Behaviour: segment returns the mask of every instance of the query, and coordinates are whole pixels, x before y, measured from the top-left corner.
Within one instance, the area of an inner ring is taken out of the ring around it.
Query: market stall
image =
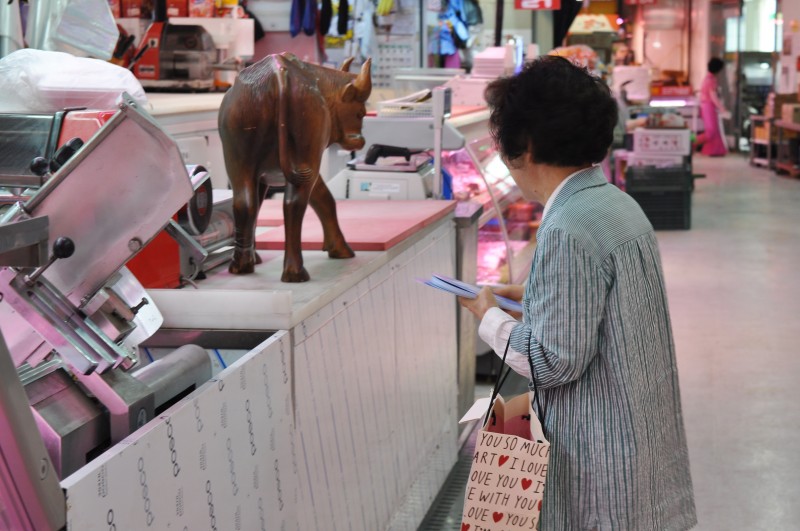
[[[419,523],[454,462],[458,441],[457,302],[415,281],[435,273],[456,276],[455,201],[363,203],[373,211],[350,213],[351,201],[338,205],[343,231],[356,249],[356,258],[332,261],[325,253],[308,249],[303,252],[312,281],[300,284],[281,283],[283,228],[273,202],[268,202],[259,236],[266,246],[255,274],[235,277],[225,265],[209,267],[192,280],[180,277],[182,287],[149,288],[147,293],[123,265],[135,254],[140,258],[166,231],[197,246],[204,230],[196,228],[209,206],[208,173],[183,163],[196,156],[211,167],[216,163],[203,142],[213,131],[214,96],[206,95],[162,113],[128,97],[116,110],[56,115],[43,122],[50,133],[34,138],[45,145],[63,123],[71,127],[46,155],[67,164],[62,170],[46,159],[33,169],[15,163],[3,176],[4,184],[23,183],[28,187],[6,219],[17,224],[30,215],[53,219],[50,233],[44,230],[38,252],[22,265],[4,262],[5,297],[3,331],[11,343],[10,358],[20,369],[49,450],[47,480],[59,479],[66,494],[66,520],[69,529],[122,527],[251,529],[261,527],[313,529],[332,520],[357,529],[412,528]],[[21,143],[19,158],[27,162],[40,146]],[[194,212],[184,226],[170,216],[181,207]],[[179,142],[181,134],[201,143],[200,156]],[[79,134],[82,144],[72,141],[76,118],[90,122]],[[23,129],[31,124],[27,116],[5,117]],[[177,265],[178,255],[160,256],[163,264]],[[131,491],[141,494],[141,504],[131,502]],[[132,145],[149,153],[143,159]]]
[[[412,226],[413,231],[386,251],[360,251],[353,260],[333,261],[320,252],[306,252],[306,263],[315,280],[289,289],[280,280],[281,251],[260,251],[264,262],[255,275],[240,278],[219,271],[193,289],[152,291],[154,301],[165,315],[163,342],[178,334],[214,330],[282,330],[221,372],[213,380],[63,482],[69,501],[67,514],[71,529],[93,529],[111,515],[118,526],[135,527],[152,519],[160,528],[207,527],[253,529],[268,521],[268,528],[320,529],[323,522],[336,522],[354,529],[407,528],[417,525],[456,457],[456,345],[454,300],[414,281],[433,272],[454,274],[455,236],[451,203],[429,203],[430,216]],[[126,485],[143,480],[151,493],[136,504],[129,504]],[[161,340],[158,334],[149,343],[157,346]]]

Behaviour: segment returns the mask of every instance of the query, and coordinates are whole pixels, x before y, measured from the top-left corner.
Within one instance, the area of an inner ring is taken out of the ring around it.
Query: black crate
[[[678,191],[693,190],[693,185],[692,172],[686,164],[680,166],[664,168],[658,168],[650,166],[634,167],[627,168],[625,175],[625,190],[629,192],[656,191]]]
[[[691,191],[656,191],[628,192],[638,203],[653,226],[654,230],[688,230],[691,226]]]

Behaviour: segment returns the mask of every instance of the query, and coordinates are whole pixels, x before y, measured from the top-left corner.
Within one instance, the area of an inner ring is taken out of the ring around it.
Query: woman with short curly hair
[[[597,164],[607,155],[617,118],[617,107],[605,83],[560,57],[543,57],[527,65],[518,75],[493,81],[486,90],[492,134],[524,197],[545,204],[531,271],[526,286],[508,286],[494,292],[523,301],[522,322],[498,308],[493,292],[485,287],[475,300],[460,299],[481,321],[479,334],[500,356],[509,345],[507,362],[515,371],[534,380],[540,395],[543,426],[552,450],[541,515],[541,530],[580,530],[681,531],[694,527],[696,520],[673,341],[659,252],[653,228],[636,202],[607,181]]]

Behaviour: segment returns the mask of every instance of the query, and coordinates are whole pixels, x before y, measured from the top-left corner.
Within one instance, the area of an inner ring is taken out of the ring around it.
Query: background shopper
[[[718,58],[712,58],[708,63],[708,71],[702,83],[700,94],[700,111],[704,126],[704,132],[698,136],[695,142],[695,149],[700,149],[702,154],[710,156],[724,156],[727,152],[725,141],[720,125],[720,115],[728,114],[718,96],[718,75],[724,68],[724,62]]]
[[[485,287],[477,299],[460,301],[481,320],[480,335],[500,356],[510,340],[507,363],[517,372],[530,378],[530,356],[542,401],[544,431],[553,446],[541,517],[541,530],[686,530],[696,523],[672,334],[658,247],[652,227],[635,201],[608,182],[597,165],[606,155],[617,119],[617,107],[606,84],[561,57],[543,57],[527,65],[519,75],[494,81],[487,90],[493,136],[525,198],[546,204],[527,286],[509,286],[496,292],[523,301],[522,323],[498,308],[492,291]]]

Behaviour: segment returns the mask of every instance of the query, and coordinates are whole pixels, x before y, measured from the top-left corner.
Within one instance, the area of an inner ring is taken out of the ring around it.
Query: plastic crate
[[[691,191],[651,191],[629,192],[632,198],[639,204],[655,230],[687,230],[691,228]]]
[[[692,172],[684,165],[674,167],[658,168],[651,166],[644,166],[628,167],[625,174],[625,190],[628,192],[649,191],[691,191],[693,188]]]

